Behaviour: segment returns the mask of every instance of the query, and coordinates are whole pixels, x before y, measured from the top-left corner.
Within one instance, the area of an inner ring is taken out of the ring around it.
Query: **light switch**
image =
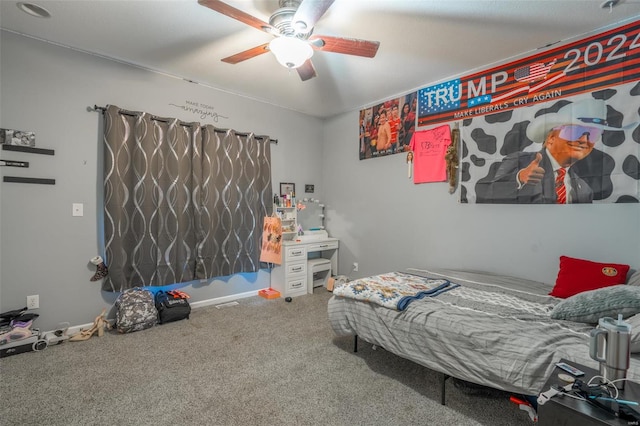
[[[83,216],[83,204],[81,203],[73,203],[72,206],[72,216]]]

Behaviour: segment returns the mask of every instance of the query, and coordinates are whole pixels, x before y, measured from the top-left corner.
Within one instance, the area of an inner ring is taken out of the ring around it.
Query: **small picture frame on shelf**
[[[36,139],[35,132],[9,129],[0,129],[0,144],[4,144],[11,145],[29,147],[35,147],[36,143]]]
[[[280,195],[283,196],[291,194],[295,194],[295,184],[293,183],[280,183]]]

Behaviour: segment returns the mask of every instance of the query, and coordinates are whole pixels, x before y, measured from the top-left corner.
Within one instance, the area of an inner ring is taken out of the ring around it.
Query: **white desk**
[[[324,238],[296,241],[284,241],[282,244],[282,264],[274,267],[271,273],[271,287],[279,291],[282,297],[293,297],[303,295],[307,293],[307,258],[316,254],[331,261],[332,274],[336,276],[338,269],[338,256],[339,240],[335,238]]]

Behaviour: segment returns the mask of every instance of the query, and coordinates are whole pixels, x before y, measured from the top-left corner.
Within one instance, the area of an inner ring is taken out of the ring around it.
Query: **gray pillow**
[[[640,270],[636,270],[628,279],[627,281],[627,285],[634,286],[640,286]]]
[[[640,352],[640,314],[637,314],[631,317],[624,320],[631,326],[631,336],[630,340],[631,346],[630,350],[632,353],[636,353]]]
[[[551,313],[551,318],[586,323],[596,324],[600,318],[605,317],[617,318],[618,314],[628,317],[640,313],[640,286],[617,285],[583,292],[570,297],[557,304],[553,309]]]

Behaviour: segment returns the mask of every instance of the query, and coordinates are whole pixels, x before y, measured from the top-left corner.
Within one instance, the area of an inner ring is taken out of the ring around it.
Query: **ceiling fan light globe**
[[[274,54],[280,64],[287,68],[297,68],[304,64],[313,54],[313,49],[307,42],[294,37],[283,36],[274,39],[269,44],[269,48]]]

